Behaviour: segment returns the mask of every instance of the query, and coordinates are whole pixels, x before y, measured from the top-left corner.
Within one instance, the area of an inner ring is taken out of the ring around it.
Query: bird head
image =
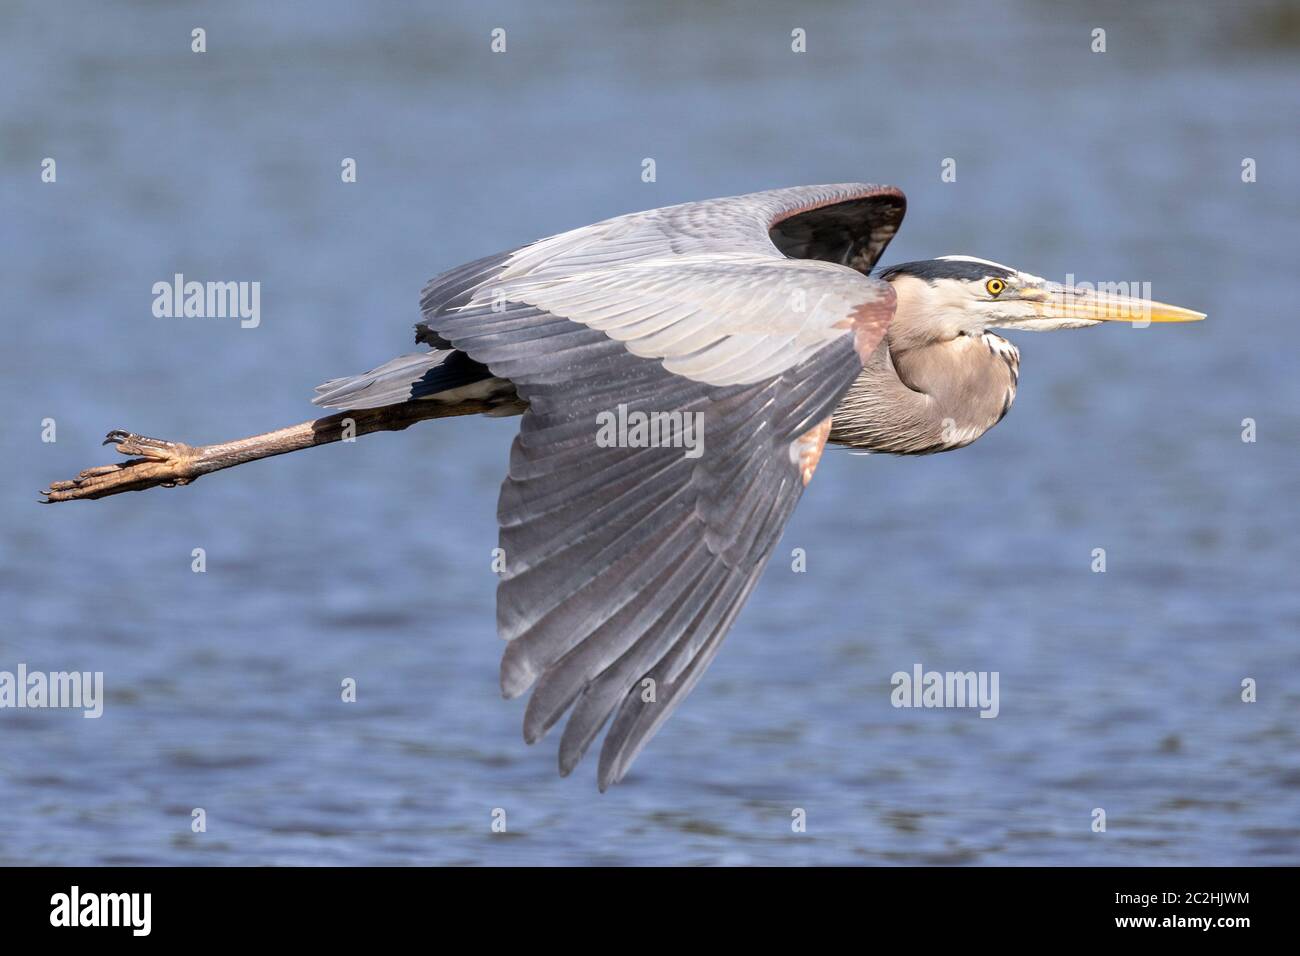
[[[1040,331],[1087,327],[1111,320],[1132,323],[1197,321],[1205,318],[1205,314],[1151,300],[1145,288],[1134,288],[1135,283],[1091,284],[1062,284],[997,263],[968,256],[949,256],[905,263],[883,269],[878,277],[890,283],[899,299],[890,341],[904,347],[997,329]]]

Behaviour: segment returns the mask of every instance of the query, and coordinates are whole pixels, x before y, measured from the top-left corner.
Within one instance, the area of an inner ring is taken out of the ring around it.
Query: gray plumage
[[[434,349],[429,351],[402,355],[362,375],[330,380],[317,387],[313,402],[321,406],[356,409],[375,408],[406,401],[443,395],[492,378],[490,371],[461,352],[451,349]]]
[[[568,773],[611,717],[599,765],[601,789],[621,778],[636,755],[699,678],[758,578],[821,450],[804,439],[829,417],[883,335],[894,306],[889,286],[866,275],[902,219],[905,200],[891,187],[850,185],[783,190],[648,211],[596,224],[462,266],[432,280],[423,291],[417,341],[434,347],[427,353],[403,356],[371,372],[321,385],[316,403],[339,408],[392,399],[450,401],[478,382],[509,382],[526,410],[501,493],[499,519],[506,568],[498,589],[498,631],[508,641],[500,681],[507,697],[534,690],[525,715],[525,738],[533,742],[572,709],[560,746],[560,771]],[[678,447],[598,447],[596,415],[619,406],[636,411],[701,415],[706,452],[691,459]]]
[[[995,263],[963,256],[907,263],[868,275],[905,214],[905,198],[893,187],[846,184],[794,188],[687,204],[618,217],[467,264],[432,279],[423,290],[416,339],[431,351],[401,357],[363,375],[321,385],[316,403],[341,409],[392,402],[485,400],[502,413],[524,413],[499,498],[500,545],[506,558],[497,593],[497,630],[508,641],[501,665],[501,689],[508,698],[533,690],[524,718],[524,735],[531,744],[569,713],[559,750],[560,772],[568,774],[607,723],[598,769],[600,789],[621,779],[641,749],[700,678],[755,584],[828,440],[873,451],[922,455],[970,444],[1005,415],[1017,391],[1019,352],[989,328],[1013,325],[1038,329],[1096,324],[1077,309],[1081,294]],[[704,446],[695,458],[676,446],[599,441],[597,422],[618,407],[622,412],[700,417]]]
[[[431,280],[423,290],[415,341],[427,350],[399,356],[364,374],[331,380],[317,388],[316,403],[342,412],[245,438],[198,446],[113,429],[105,441],[132,460],[90,469],[46,489],[47,502],[97,498],[157,486],[176,486],[236,465],[432,419],[472,414],[523,415],[497,505],[504,564],[497,591],[497,629],[507,642],[499,679],[507,698],[533,691],[524,715],[524,738],[533,743],[568,714],[559,746],[560,773],[569,773],[606,726],[596,773],[601,790],[623,778],[639,752],[700,679],[754,587],[829,440],[872,451],[923,455],[972,443],[1005,415],[1017,393],[1019,352],[991,329],[1052,330],[1119,321],[1196,321],[1202,314],[1136,298],[1067,286],[968,255],[912,262],[869,274],[903,218],[906,200],[894,187],[844,184],[794,188],[667,207],[610,219],[462,265]]]

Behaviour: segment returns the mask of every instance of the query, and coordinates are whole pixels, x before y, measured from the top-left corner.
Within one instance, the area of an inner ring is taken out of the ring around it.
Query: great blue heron
[[[1015,397],[1020,353],[991,329],[1051,330],[1095,325],[1104,320],[1189,322],[1205,316],[1176,307],[1069,287],[992,262],[959,255],[903,264],[869,275],[904,216],[905,196],[893,186],[843,184],[789,188],[667,207],[610,219],[458,267],[431,280],[423,289],[416,342],[426,347],[366,373],[321,384],[314,402],[343,412],[251,438],[196,447],[113,430],[105,441],[134,460],[88,470],[47,490],[49,502],[93,498],[160,485],[182,485],[215,470],[372,431],[400,429],[422,419],[465,414],[524,415],[498,501],[503,560],[497,596],[498,630],[508,642],[501,665],[501,689],[508,698],[533,688],[524,719],[525,739],[534,743],[572,707],[559,748],[560,773],[568,774],[612,715],[597,767],[600,789],[621,779],[638,753],[699,679],[750,592],[828,442],[879,452],[922,455],[968,445],[1003,418]]]

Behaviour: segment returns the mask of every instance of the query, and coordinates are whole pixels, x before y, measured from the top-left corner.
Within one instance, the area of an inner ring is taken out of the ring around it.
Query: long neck
[[[960,335],[944,341],[905,348],[888,340],[880,345],[833,415],[830,442],[892,454],[924,454],[956,449],[972,442],[1003,418],[1015,397],[1020,355],[1012,344],[990,332],[979,335]]]

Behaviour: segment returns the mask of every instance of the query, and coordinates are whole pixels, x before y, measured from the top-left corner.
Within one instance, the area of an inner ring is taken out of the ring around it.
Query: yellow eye
[[[996,297],[1006,289],[1006,283],[1002,280],[998,278],[990,278],[986,283],[986,290],[990,295]]]

